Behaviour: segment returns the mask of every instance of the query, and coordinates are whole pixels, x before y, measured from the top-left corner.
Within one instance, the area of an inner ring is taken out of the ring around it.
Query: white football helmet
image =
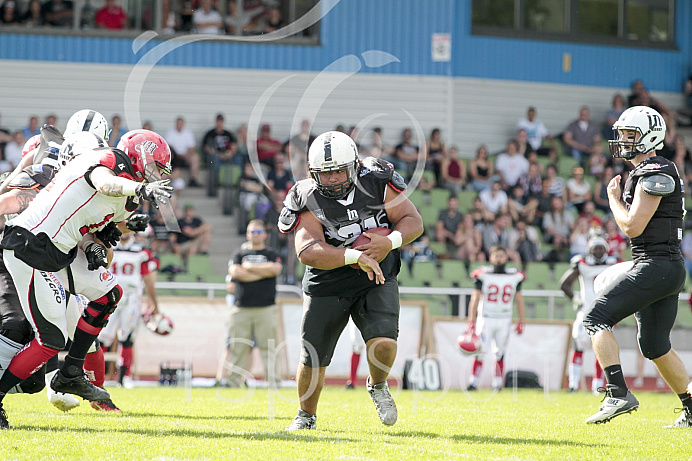
[[[311,177],[316,183],[321,194],[329,198],[341,199],[347,195],[355,184],[359,163],[358,150],[353,140],[346,134],[336,131],[329,131],[318,136],[310,146],[308,156],[308,167]],[[320,173],[340,170],[345,168],[347,172],[347,180],[334,184],[323,184],[320,177]]]
[[[634,106],[624,111],[619,118],[614,124],[612,128],[615,133],[615,140],[609,141],[610,152],[614,158],[632,159],[638,155],[648,153],[655,150],[659,150],[663,148],[664,139],[666,131],[666,124],[660,113],[650,107],[644,106]],[[629,130],[637,133],[635,139],[626,139],[622,130]]]
[[[90,151],[96,148],[108,146],[99,136],[87,131],[80,131],[65,139],[65,140],[60,148],[58,155],[58,168],[62,168],[75,156],[86,151]]]
[[[88,109],[81,110],[72,115],[68,121],[63,136],[66,138],[76,133],[84,131],[92,133],[98,136],[107,143],[108,141],[111,130],[105,117],[98,112]]]
[[[603,263],[608,257],[609,245],[605,238],[598,236],[593,236],[588,241],[588,251],[589,255],[593,257],[597,262]]]
[[[465,355],[470,355],[468,356],[476,355],[480,351],[481,345],[480,337],[476,333],[472,331],[468,331],[461,335],[457,339],[457,344],[460,351]]]

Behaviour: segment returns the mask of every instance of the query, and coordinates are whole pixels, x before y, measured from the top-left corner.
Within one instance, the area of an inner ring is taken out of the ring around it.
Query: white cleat
[[[595,424],[606,423],[617,416],[637,410],[639,405],[638,401],[628,389],[626,396],[622,397],[612,397],[612,390],[619,388],[617,386],[608,384],[605,389],[606,393],[601,407],[598,412],[593,415],[586,420],[586,424]]]
[[[671,425],[664,427],[669,428],[687,428],[692,427],[692,412],[691,412],[685,408],[680,409],[676,409],[676,412],[682,412],[681,416]]]
[[[81,402],[76,397],[70,394],[58,393],[51,388],[50,383],[53,377],[58,370],[55,370],[45,375],[47,396],[50,403],[63,412],[69,411],[79,406]]]
[[[131,389],[135,388],[133,379],[129,376],[124,376],[122,382],[122,387],[126,389]]]
[[[396,423],[398,416],[397,408],[393,398],[390,393],[387,382],[380,383],[375,385],[371,385],[368,378],[366,383],[368,392],[375,405],[379,419],[384,425],[392,425]]]

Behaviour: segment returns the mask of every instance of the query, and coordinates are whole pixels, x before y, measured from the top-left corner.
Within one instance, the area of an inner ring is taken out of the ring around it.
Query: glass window
[[[501,28],[510,29],[514,28],[515,18],[515,0],[473,0],[472,5],[472,25],[497,27]]]
[[[527,0],[524,17],[524,23],[527,30],[541,32],[567,32],[566,11],[566,0]]]
[[[668,41],[672,34],[669,19],[669,9],[668,0],[632,0],[627,3],[626,18],[626,24],[625,35],[627,39],[634,40]]]
[[[584,35],[606,36],[617,37],[619,32],[619,0],[578,0],[577,5],[577,30],[579,34]]]

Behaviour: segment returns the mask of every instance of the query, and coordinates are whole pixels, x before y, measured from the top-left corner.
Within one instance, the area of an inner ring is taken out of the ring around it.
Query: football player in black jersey
[[[398,248],[415,240],[423,231],[422,219],[415,207],[404,194],[407,185],[389,162],[372,158],[360,160],[355,142],[345,134],[332,131],[318,136],[309,148],[308,159],[309,178],[297,182],[287,196],[284,209],[279,218],[279,229],[285,233],[295,231],[295,248],[301,262],[307,266],[303,281],[304,313],[301,330],[302,350],[297,376],[300,407],[298,414],[287,430],[311,429],[315,427],[317,406],[325,375],[325,370],[332,358],[337,340],[351,317],[365,340],[370,374],[366,384],[380,420],[385,425],[395,424],[397,417],[397,409],[389,391],[386,379],[396,356],[399,312],[399,298],[397,277],[401,264]],[[353,248],[349,248],[362,232],[372,239],[369,243]],[[386,236],[366,232],[378,226],[394,230]],[[351,268],[356,263],[361,269]]]
[[[615,139],[609,142],[612,155],[630,161],[634,167],[621,193],[620,185],[621,177],[616,175],[607,186],[610,209],[619,227],[631,239],[633,266],[613,286],[594,301],[592,310],[585,316],[584,325],[590,336],[594,351],[605,374],[607,395],[599,411],[587,419],[586,423],[604,423],[619,415],[636,410],[640,404],[627,388],[620,362],[618,345],[612,330],[614,325],[633,313],[639,326],[638,343],[643,356],[652,360],[670,387],[681,399],[683,408],[680,416],[671,427],[692,427],[692,398],[686,390],[688,376],[683,363],[670,344],[670,333],[676,318],[679,294],[684,286],[686,275],[680,248],[685,210],[683,181],[674,163],[656,155],[656,151],[662,148],[666,130],[665,122],[657,111],[645,106],[635,106],[624,111],[613,127]]]

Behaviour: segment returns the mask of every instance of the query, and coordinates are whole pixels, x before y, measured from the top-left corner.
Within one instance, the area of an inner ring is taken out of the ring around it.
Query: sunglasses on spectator
[[[249,233],[254,234],[261,234],[265,231],[261,229],[256,229],[254,230],[250,230]]]

